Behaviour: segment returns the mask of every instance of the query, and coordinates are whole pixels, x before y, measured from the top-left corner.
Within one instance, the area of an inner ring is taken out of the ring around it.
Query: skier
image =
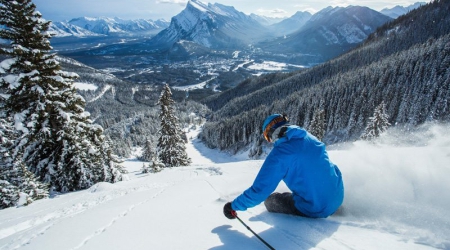
[[[227,218],[232,219],[236,217],[236,211],[244,211],[259,204],[263,201],[268,212],[290,214],[313,218],[324,218],[334,213],[343,202],[344,190],[341,173],[337,166],[330,162],[324,144],[315,137],[299,126],[289,125],[287,115],[273,114],[266,118],[262,127],[264,138],[269,142],[274,143],[274,147],[264,162],[252,186],[231,202],[225,204],[223,211]],[[282,179],[292,192],[278,193],[272,193],[276,188]]]

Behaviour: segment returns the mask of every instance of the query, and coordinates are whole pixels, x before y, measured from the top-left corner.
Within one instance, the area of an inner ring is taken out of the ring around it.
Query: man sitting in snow
[[[263,201],[269,212],[290,214],[314,218],[324,218],[334,213],[343,202],[344,190],[341,173],[337,166],[330,162],[324,144],[304,129],[294,125],[287,125],[288,120],[285,115],[275,114],[267,117],[262,126],[264,138],[269,142],[274,143],[274,147],[264,162],[252,186],[245,191],[232,202],[225,203],[224,213],[227,218],[232,219],[236,217],[236,211],[244,211],[259,204]],[[280,193],[272,193],[276,188],[282,179],[292,192]]]

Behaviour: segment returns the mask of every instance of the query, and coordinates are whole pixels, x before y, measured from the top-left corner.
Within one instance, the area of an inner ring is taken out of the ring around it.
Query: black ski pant
[[[296,208],[294,204],[295,204],[292,193],[288,192],[282,193],[275,192],[270,195],[264,202],[264,204],[266,208],[269,212],[278,213],[288,214],[306,217],[309,217],[302,213]]]

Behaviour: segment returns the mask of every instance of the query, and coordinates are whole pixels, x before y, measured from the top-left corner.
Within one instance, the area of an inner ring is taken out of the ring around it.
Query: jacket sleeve
[[[281,162],[282,157],[279,150],[275,147],[267,157],[260,170],[252,186],[246,190],[232,202],[232,209],[239,211],[244,211],[248,208],[254,207],[262,202],[275,190],[279,183],[284,177],[286,173],[286,166]]]

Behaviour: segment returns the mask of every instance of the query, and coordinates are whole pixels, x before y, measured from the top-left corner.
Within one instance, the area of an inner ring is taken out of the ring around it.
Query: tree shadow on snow
[[[263,239],[276,249],[290,250],[299,249],[310,249],[315,247],[322,241],[328,238],[337,231],[340,225],[339,223],[328,219],[313,219],[290,215],[278,214],[264,212],[259,215],[250,218],[248,222],[243,221],[258,234]],[[254,236],[250,238],[244,233],[248,230],[236,219],[236,225],[233,224],[233,229],[229,226],[222,226],[215,228],[212,232],[218,234],[223,244],[222,246],[218,246],[210,249],[213,250],[238,249],[269,249]],[[252,228],[251,221],[261,221],[273,227],[261,232]]]

